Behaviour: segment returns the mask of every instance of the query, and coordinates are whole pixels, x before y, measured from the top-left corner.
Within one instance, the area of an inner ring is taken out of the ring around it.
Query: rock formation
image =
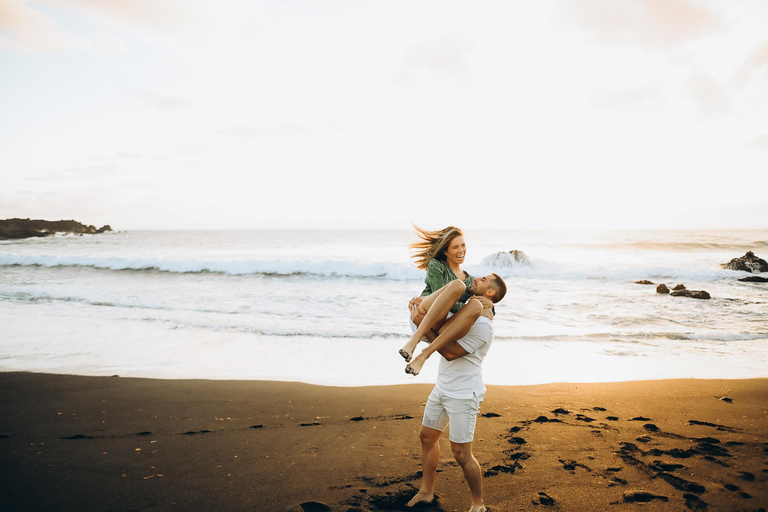
[[[743,282],[758,282],[763,283],[768,282],[768,278],[759,276],[749,276],[742,278],[738,279],[738,281]]]
[[[768,272],[768,262],[756,256],[752,251],[748,251],[743,257],[735,258],[729,262],[721,265],[722,268],[734,270],[745,271],[752,273],[764,272]]]
[[[523,251],[516,250],[512,250],[507,252],[497,252],[483,259],[482,264],[496,267],[507,268],[511,268],[520,265],[530,266],[531,264],[530,260]]]
[[[683,297],[689,297],[699,299],[710,299],[711,297],[708,292],[701,290],[697,291],[693,290],[689,290],[682,284],[676,285],[671,293],[668,287],[664,283],[657,285],[656,292],[662,294],[669,294],[676,297],[680,296]]]
[[[106,225],[98,229],[94,226],[90,225],[87,226],[74,220],[66,220],[54,221],[23,219],[14,218],[12,219],[0,220],[0,240],[7,239],[20,239],[34,237],[42,237],[51,236],[57,233],[90,234],[97,234],[112,231],[110,226]]]
[[[680,290],[671,292],[671,296],[678,296],[689,297],[699,299],[710,299],[711,297],[709,293],[702,290],[698,291],[694,291],[685,289]]]

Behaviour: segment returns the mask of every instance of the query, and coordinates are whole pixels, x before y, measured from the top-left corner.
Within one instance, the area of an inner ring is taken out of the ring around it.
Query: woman
[[[440,231],[428,231],[414,226],[421,241],[411,244],[410,248],[418,250],[413,256],[419,268],[428,271],[425,280],[426,286],[420,297],[413,299],[409,304],[413,326],[415,330],[413,335],[399,352],[406,362],[410,362],[417,345],[425,336],[429,339],[433,339],[450,314],[454,314],[451,319],[461,336],[465,335],[483,311],[483,304],[480,299],[474,298],[467,303],[470,296],[469,289],[475,279],[460,268],[466,256],[466,245],[462,231],[452,225]],[[447,310],[448,305],[435,301],[446,288],[451,288],[455,293],[452,297],[459,295],[457,301]],[[465,290],[457,289],[457,280],[463,282]],[[416,374],[411,367],[407,365],[406,372]],[[440,307],[432,308],[433,303],[438,303]]]

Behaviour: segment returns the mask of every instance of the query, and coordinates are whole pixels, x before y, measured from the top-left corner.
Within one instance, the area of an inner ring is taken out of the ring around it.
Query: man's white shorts
[[[451,398],[435,387],[430,394],[425,407],[422,425],[442,432],[450,423],[449,440],[455,443],[468,443],[473,441],[475,426],[480,404],[485,396],[478,397],[475,393],[471,398],[463,399]]]

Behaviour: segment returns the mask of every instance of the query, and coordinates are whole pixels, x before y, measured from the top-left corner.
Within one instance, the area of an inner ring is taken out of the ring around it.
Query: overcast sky
[[[761,0],[680,0],[392,1],[0,0],[0,217],[73,219],[119,229],[296,228],[410,228],[410,221],[434,229],[450,224],[473,228],[768,228],[768,2]]]

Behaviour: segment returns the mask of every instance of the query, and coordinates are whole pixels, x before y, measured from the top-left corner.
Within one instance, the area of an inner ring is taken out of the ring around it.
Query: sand
[[[320,510],[357,511],[399,510],[419,485],[420,474],[418,433],[422,408],[432,385],[338,388],[291,383],[247,381],[161,380],[0,372],[0,510],[68,511],[197,510],[301,511]],[[474,452],[484,470],[485,499],[490,511],[535,510],[591,511],[662,510],[754,511],[768,508],[768,379],[746,380],[677,380],[598,384],[561,384],[515,387],[490,386],[477,425]],[[469,493],[446,439],[442,443],[441,469],[437,484],[438,501],[426,510],[463,511],[469,509]]]

